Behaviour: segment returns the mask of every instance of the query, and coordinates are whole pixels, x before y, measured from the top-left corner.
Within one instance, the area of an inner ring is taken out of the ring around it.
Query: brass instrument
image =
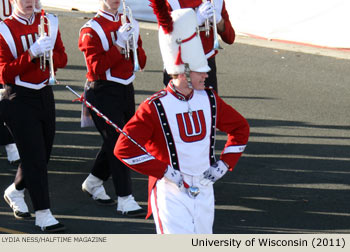
[[[47,65],[46,67],[47,59],[49,63],[49,67],[50,75],[48,85],[54,85],[57,83],[55,77],[53,59],[53,51],[51,50],[47,52],[46,52],[41,56],[40,57],[40,69],[45,72]],[[41,12],[40,23],[38,27],[38,31],[39,37],[46,36],[44,35],[50,36],[51,32],[50,27],[50,21],[49,19],[45,17],[45,13],[42,9]],[[48,33],[45,32],[45,27],[46,25],[48,29]]]
[[[126,24],[127,22],[127,10],[125,0],[123,0],[122,5],[123,3],[123,13],[121,17],[121,21],[122,25]],[[130,57],[130,44],[128,40],[126,43],[126,47],[125,58],[128,60]]]
[[[214,43],[214,49],[222,49],[222,48],[219,43],[218,35],[217,30],[216,18],[216,14],[214,9],[213,18],[213,27]],[[215,10],[215,8],[215,4],[213,0],[211,0],[212,5],[213,4]]]
[[[206,37],[209,37],[210,31],[210,24],[209,19],[206,19],[204,24],[205,26],[205,33]],[[202,3],[204,3],[208,1],[209,0],[202,0]]]
[[[140,70],[140,66],[139,65],[136,44],[138,40],[138,38],[135,38],[135,32],[133,32],[131,37],[132,43],[132,48],[130,48],[130,41],[129,39],[126,43],[126,47],[125,58],[128,60],[130,57],[130,50],[133,50],[134,66],[134,72],[136,72]],[[133,20],[132,12],[130,7],[126,5],[125,0],[123,0],[123,13],[121,17],[121,22],[123,26],[126,22],[127,24],[127,16],[130,21]]]
[[[213,20],[213,25],[212,23],[213,29],[214,43],[214,47],[212,47],[216,50],[218,49],[222,49],[222,48],[219,43],[218,35],[217,31],[216,16],[215,10],[214,9]],[[204,27],[205,25],[205,33],[206,37],[209,37],[210,31],[210,23],[209,19],[206,19],[205,22]],[[215,7],[214,1],[212,0],[210,0],[213,6]],[[209,0],[202,0],[203,4],[204,3]]]

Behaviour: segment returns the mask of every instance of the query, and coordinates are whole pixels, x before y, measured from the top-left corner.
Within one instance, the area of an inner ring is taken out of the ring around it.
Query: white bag
[[[88,127],[93,127],[95,126],[91,115],[89,110],[85,104],[86,103],[82,103],[81,118],[81,128]],[[84,86],[84,100],[86,97],[87,85],[88,81],[87,80]]]

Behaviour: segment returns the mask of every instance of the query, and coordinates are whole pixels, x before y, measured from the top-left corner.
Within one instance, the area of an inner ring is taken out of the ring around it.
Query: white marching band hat
[[[165,68],[168,74],[178,74],[185,73],[185,64],[188,64],[190,71],[201,72],[207,72],[211,70],[206,59],[201,40],[200,39],[195,11],[191,8],[178,9],[169,13],[168,9],[163,0],[150,0],[151,4],[158,20],[159,28],[159,44],[162,57]]]

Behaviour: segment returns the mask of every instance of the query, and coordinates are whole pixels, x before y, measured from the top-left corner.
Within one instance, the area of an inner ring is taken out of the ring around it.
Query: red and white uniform
[[[115,16],[110,13],[100,10],[93,19],[89,21],[81,28],[79,40],[79,48],[84,54],[88,70],[87,77],[88,81],[105,80],[116,82],[126,85],[131,83],[135,79],[133,60],[134,55],[131,50],[129,60],[125,59],[125,55],[120,53],[114,44],[116,44],[118,28],[122,26],[121,19],[121,13],[117,13]],[[138,58],[141,69],[146,65],[146,56],[142,46],[142,41],[140,36],[138,34],[138,46],[137,50]]]
[[[220,159],[226,162],[232,170],[243,152],[248,141],[249,129],[248,123],[238,112],[228,105],[213,91],[209,89],[200,91],[194,90],[192,95],[188,98],[184,97],[173,89],[170,83],[167,88],[157,93],[141,104],[133,118],[124,127],[125,132],[148,151],[153,157],[149,156],[124,136],[120,135],[114,150],[115,155],[131,168],[138,172],[149,176],[149,194],[148,217],[153,211],[158,233],[211,233],[214,216],[214,198],[212,186],[200,186],[199,181],[203,173],[215,162],[214,149],[216,128],[228,134],[228,138]],[[176,169],[180,170],[184,177],[185,182],[191,186],[198,186],[201,192],[196,199],[189,198],[185,191],[180,191],[176,185],[162,178],[168,165],[172,165]]]
[[[0,21],[1,21],[10,16],[12,12],[12,7],[10,1],[11,0],[1,0],[0,3]]]
[[[40,13],[34,13],[30,19],[25,19],[15,14],[0,23],[0,74],[1,78],[0,82],[4,84],[15,84],[24,87],[37,90],[45,87],[48,82],[50,74],[48,66],[45,71],[42,71],[39,66],[41,61],[37,58],[35,60],[31,61],[28,49],[36,40],[38,36],[38,27],[40,23]],[[55,71],[59,68],[63,68],[67,62],[67,58],[58,27],[58,18],[52,14],[45,15],[50,19],[51,24],[57,24],[51,26],[51,35],[53,43],[55,43],[53,51],[53,59]]]
[[[4,84],[5,91],[3,94],[1,104],[1,115],[7,126],[10,130],[16,143],[20,155],[21,163],[18,168],[14,182],[18,190],[27,189],[31,198],[33,207],[35,211],[50,209],[50,204],[47,171],[47,163],[49,162],[53,144],[55,132],[55,104],[53,91],[51,86],[47,85],[50,74],[48,66],[44,72],[40,68],[40,59],[35,57],[32,61],[29,53],[29,49],[38,38],[38,27],[40,23],[41,13],[33,13],[29,18],[21,17],[14,13],[0,24],[0,82]],[[45,15],[50,21],[50,40],[53,44],[53,62],[55,70],[66,66],[67,58],[58,27],[58,18],[52,14]]]
[[[221,9],[221,15],[225,23],[225,32],[221,32],[217,31],[223,41],[228,44],[233,44],[235,37],[235,32],[230,22],[228,13],[226,9],[224,1],[214,1],[215,5]],[[211,28],[209,37],[206,37],[204,30],[200,28],[200,35],[203,47],[205,53],[207,58],[212,57],[217,54],[217,50],[213,50],[214,43],[213,30],[211,26]],[[202,0],[167,0],[168,4],[172,10],[183,8],[192,8],[195,10],[202,4]],[[219,6],[220,2],[222,4]]]

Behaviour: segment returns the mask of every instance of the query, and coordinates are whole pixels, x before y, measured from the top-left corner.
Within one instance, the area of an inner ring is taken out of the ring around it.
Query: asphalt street
[[[247,148],[235,169],[215,184],[216,208],[214,233],[225,234],[286,233],[350,233],[350,77],[348,73],[350,68],[349,52],[320,49],[238,37],[234,45],[229,46],[222,43],[223,48],[217,57],[219,92],[223,99],[246,117],[251,127],[251,134]],[[57,113],[57,128],[52,157],[48,167],[52,213],[67,226],[67,234],[155,234],[153,219],[128,218],[117,215],[115,207],[98,205],[81,191],[81,184],[89,173],[92,163],[101,143],[101,138],[94,128],[80,128],[80,118],[81,104],[71,102],[75,97],[64,86],[70,86],[81,94],[85,80],[86,69],[83,55],[77,48],[79,29],[93,14],[53,10],[59,15],[61,32],[68,56],[68,67],[57,72],[57,79],[62,83],[54,87]],[[137,105],[162,87],[162,66],[155,24],[141,23],[141,34],[148,59],[146,67],[143,72],[138,72],[134,84]],[[34,226],[34,220],[21,221],[14,218],[11,210],[1,196],[0,201],[0,233],[40,233]],[[17,168],[7,163],[4,147],[0,148],[0,195],[14,179]],[[147,203],[147,177],[131,172],[135,199],[145,208]],[[220,154],[225,142],[225,136],[219,132],[216,144],[216,155]],[[108,193],[115,197],[110,179],[105,185]],[[29,207],[33,211],[28,193],[25,197]]]

